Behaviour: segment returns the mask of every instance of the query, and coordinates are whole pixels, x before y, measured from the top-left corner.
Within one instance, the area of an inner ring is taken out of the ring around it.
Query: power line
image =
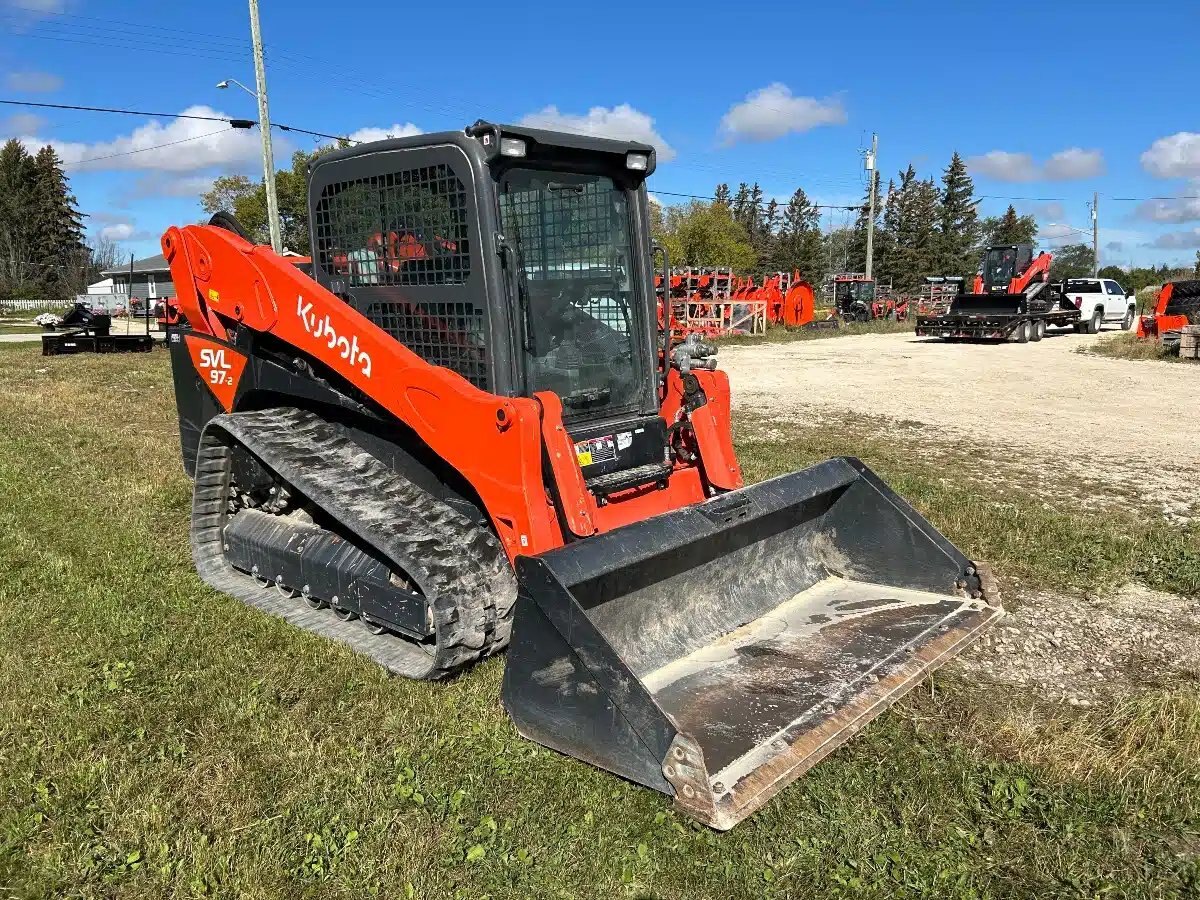
[[[208,52],[205,48],[194,48],[183,54],[178,47],[168,48],[158,48],[130,42],[120,42],[108,37],[103,37],[102,45],[107,49],[121,49],[134,51],[140,54],[149,53],[162,53],[174,56],[185,55],[222,62],[244,63],[244,58],[240,55],[235,55],[221,51]],[[12,36],[19,38],[28,38],[61,42],[93,47],[101,44],[99,40],[78,40],[71,37],[32,33],[24,33]]]
[[[82,111],[186,120],[221,122],[238,129],[245,129],[258,126],[255,120],[172,113],[142,111],[121,108],[81,106],[77,105],[0,99],[0,104],[7,105],[63,110]],[[271,126],[286,132],[300,133],[316,137],[335,140],[345,140],[354,143],[360,143],[342,135],[335,135],[272,121]],[[189,137],[184,140],[195,140],[212,134]],[[170,143],[158,146],[171,146]],[[117,156],[126,154],[113,154]],[[98,157],[102,159],[110,157]]]
[[[272,122],[272,127],[291,133],[300,133],[315,137],[330,139],[338,141],[346,141],[352,144],[358,144],[362,142],[343,135],[334,135],[283,124]]]
[[[118,108],[100,107],[0,99],[0,105],[19,106],[52,109],[94,112],[162,118],[220,122],[228,124],[236,128],[247,128],[257,124],[252,120],[174,113],[153,112]]]
[[[173,146],[222,134],[233,129],[227,128],[157,145],[96,157],[79,160],[72,165],[78,165],[151,151]]]
[[[1052,201],[1065,202],[1069,202],[1069,198],[1059,197],[1030,197],[1014,196],[992,195],[978,195],[978,199],[995,199],[1006,200],[1046,202]]]
[[[43,7],[34,7],[24,6],[10,0],[8,6],[12,9],[36,14],[41,17],[47,17],[52,16],[64,19],[79,19],[117,25],[128,28],[148,30],[153,30],[186,35],[190,37],[214,37],[222,40],[245,41],[242,36],[222,35],[179,29],[147,23],[136,23],[47,9]]]
[[[0,18],[5,18],[20,30],[12,35],[17,38],[62,36],[77,38],[132,40],[182,41],[186,38],[188,49],[198,48],[222,53],[248,50],[249,42],[245,36],[223,35],[209,35],[150,24],[140,24],[117,20],[107,20],[91,17],[89,21],[67,21],[71,13],[49,13],[47,17],[31,23],[25,18],[11,11],[12,6],[6,6],[0,13]],[[79,16],[81,20],[90,18]]]
[[[1147,197],[1112,197],[1104,195],[1107,200],[1132,202],[1143,201],[1183,200],[1191,200],[1200,199],[1200,195],[1151,196]]]
[[[699,195],[687,193],[657,190],[648,191],[655,196],[674,196],[693,199],[713,201],[719,200],[715,196],[703,195]],[[822,209],[855,211],[861,208],[859,206],[845,206],[822,204],[816,204],[810,203],[809,207]],[[765,202],[760,200],[755,203],[755,205],[767,207],[770,201]],[[785,207],[787,204],[780,204],[776,201],[779,207]]]

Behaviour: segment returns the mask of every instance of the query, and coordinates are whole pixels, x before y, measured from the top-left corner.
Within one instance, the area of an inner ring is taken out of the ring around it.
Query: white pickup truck
[[[1077,332],[1093,334],[1098,333],[1104,323],[1119,323],[1122,329],[1127,330],[1132,327],[1135,317],[1135,296],[1127,293],[1118,283],[1110,279],[1092,278],[1069,279],[1065,283],[1063,293],[1067,301],[1080,310],[1080,321],[1075,327]]]

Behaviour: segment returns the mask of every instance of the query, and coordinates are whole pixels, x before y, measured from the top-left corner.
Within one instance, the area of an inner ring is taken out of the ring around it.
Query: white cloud
[[[6,0],[4,5],[17,10],[33,14],[47,15],[66,12],[66,0]]]
[[[189,119],[177,119],[166,122],[152,121],[114,139],[95,143],[65,142],[29,136],[20,138],[31,149],[50,143],[62,159],[66,168],[75,171],[116,170],[144,170],[177,173],[185,173],[208,169],[232,170],[252,166],[261,159],[261,144],[257,129],[233,129],[218,122]],[[182,110],[184,115],[225,118],[225,114],[206,106],[198,105]],[[286,157],[290,152],[287,141],[276,141],[275,150]]]
[[[1037,176],[1037,167],[1030,155],[1023,153],[1014,153],[998,150],[994,150],[979,156],[969,157],[966,162],[972,174],[985,176],[1000,181],[1011,182],[1034,181]]]
[[[67,0],[0,0],[0,10],[11,10],[10,16],[21,30],[25,27],[48,17],[66,12]]]
[[[1200,221],[1200,177],[1190,181],[1185,188],[1179,189],[1179,197],[1147,200],[1138,204],[1132,214],[1133,219],[1166,224],[1180,224],[1189,222]]]
[[[19,136],[33,133],[39,130],[46,124],[46,120],[41,116],[30,113],[16,113],[0,123],[0,137]]]
[[[136,227],[135,223],[124,217],[108,214],[98,214],[92,218],[109,223],[98,229],[98,236],[102,239],[106,239],[116,243],[128,241],[141,241],[156,240],[160,235]]]
[[[966,162],[972,173],[1005,182],[1059,181],[1091,178],[1103,174],[1105,167],[1102,152],[1098,150],[1087,150],[1075,147],[1056,152],[1043,164],[1038,164],[1030,154],[994,150],[979,156],[969,157]]]
[[[1151,246],[1162,249],[1200,249],[1200,227],[1188,230],[1168,233],[1160,235],[1154,239]]]
[[[848,118],[839,97],[820,100],[812,97],[794,96],[785,84],[776,82],[749,93],[743,101],[732,106],[721,119],[720,130],[727,145],[743,140],[756,141],[774,140],[790,133],[802,133],[823,125],[844,125]]]
[[[423,134],[424,130],[410,122],[403,124],[394,124],[387,128],[373,127],[365,127],[357,130],[348,135],[351,141],[358,142],[371,142],[394,138],[401,138]]]
[[[100,237],[118,242],[130,239],[134,233],[134,228],[132,224],[128,223],[120,223],[106,226],[100,230]]]
[[[1085,150],[1076,146],[1053,154],[1047,161],[1043,170],[1043,179],[1054,181],[1092,178],[1103,174],[1106,168],[1101,150]]]
[[[593,107],[584,115],[561,113],[556,106],[551,105],[522,117],[518,124],[532,127],[646,143],[655,147],[658,160],[663,163],[676,157],[675,151],[655,129],[653,118],[627,104],[622,104],[611,109],[599,106]]]
[[[1179,132],[1173,135],[1157,139],[1141,156],[1141,164],[1149,174],[1163,178],[1200,177],[1200,133]]]
[[[1086,237],[1077,230],[1064,224],[1048,223],[1039,225],[1037,239],[1039,243],[1053,247],[1059,247],[1067,245],[1082,243],[1086,241]]]
[[[47,93],[59,90],[63,84],[63,80],[60,76],[49,73],[34,71],[15,71],[6,74],[4,83],[7,89],[20,92],[33,93]]]
[[[214,176],[203,174],[181,176],[164,173],[153,172],[140,177],[124,192],[122,200],[134,200],[149,197],[171,197],[198,198],[212,187]]]

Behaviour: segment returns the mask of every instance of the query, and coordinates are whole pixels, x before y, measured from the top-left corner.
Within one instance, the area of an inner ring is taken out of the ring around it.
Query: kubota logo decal
[[[350,338],[338,335],[328,315],[319,318],[313,311],[312,303],[304,301],[302,296],[298,296],[297,305],[297,314],[310,334],[315,338],[324,340],[330,350],[337,350],[342,358],[353,366],[357,366],[363,375],[369,378],[371,374],[372,363],[369,354],[359,348],[357,336],[352,334]]]

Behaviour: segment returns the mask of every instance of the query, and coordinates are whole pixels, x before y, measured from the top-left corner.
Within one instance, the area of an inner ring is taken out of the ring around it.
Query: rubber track
[[[496,536],[406,480],[321,418],[299,409],[281,408],[216,416],[207,424],[198,448],[190,543],[198,572],[208,585],[305,629],[342,642],[398,674],[419,679],[443,679],[508,645],[516,589],[514,574]],[[329,609],[313,610],[299,598],[283,598],[273,586],[261,587],[246,574],[232,567],[223,556],[223,529],[228,517],[232,446],[244,446],[279,477],[416,583],[431,605],[436,642],[424,645],[390,633],[371,635],[359,622],[338,620]]]

